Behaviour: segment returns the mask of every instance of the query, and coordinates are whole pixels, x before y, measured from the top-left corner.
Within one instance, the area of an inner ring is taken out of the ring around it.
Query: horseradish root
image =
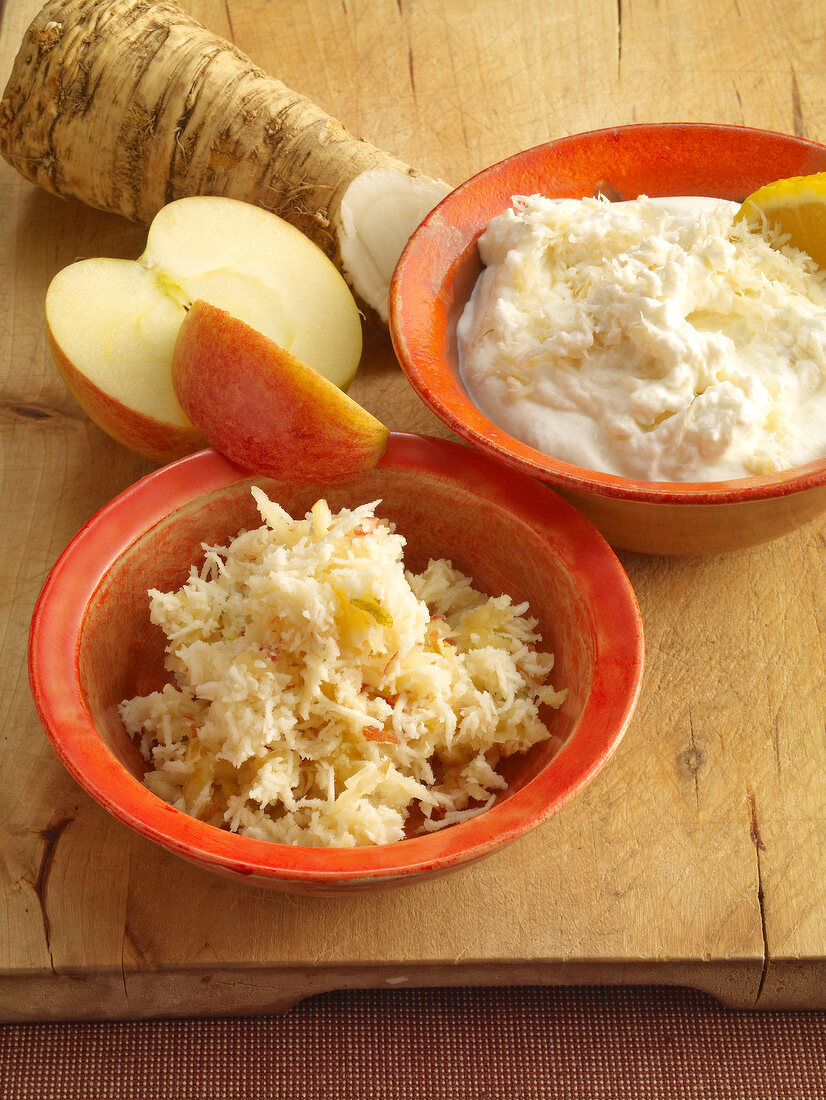
[[[442,198],[449,188],[347,132],[340,123],[260,69],[230,43],[208,31],[171,0],[50,0],[31,24],[19,51],[0,106],[0,152],[22,175],[51,192],[148,224],[161,207],[177,198],[195,195],[224,195],[262,206],[294,225],[324,250],[343,272],[358,298],[386,320],[388,282],[404,244],[425,214]]]

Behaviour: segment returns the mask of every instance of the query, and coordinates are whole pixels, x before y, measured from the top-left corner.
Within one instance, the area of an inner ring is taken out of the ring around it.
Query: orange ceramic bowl
[[[393,435],[380,467],[345,484],[297,486],[252,477],[212,450],[189,456],[146,477],[102,509],[75,537],[48,577],[32,618],[29,656],[30,681],[38,713],[55,750],[73,777],[107,810],[138,833],[206,869],[255,884],[295,892],[335,893],[398,885],[446,872],[497,850],[551,816],[595,775],[620,740],[634,708],[642,675],[643,643],[639,612],[629,581],[607,543],[575,509],[547,488],[459,444],[408,435]],[[552,683],[570,688],[565,704],[549,715],[549,729],[563,744],[554,755],[550,740],[507,762],[508,788],[487,812],[444,830],[386,845],[343,850],[281,845],[235,835],[187,816],[158,799],[142,784],[143,762],[119,721],[119,701],[160,688],[165,681],[162,632],[149,623],[148,588],[178,588],[201,555],[201,542],[221,543],[245,527],[261,525],[248,487],[259,484],[294,515],[303,515],[321,495],[336,509],[381,498],[380,513],[395,521],[408,542],[405,561],[414,570],[425,566],[429,558],[447,556],[487,591],[527,599],[557,660]]]
[[[733,550],[778,537],[820,514],[826,505],[826,459],[773,475],[717,482],[675,483],[633,480],[581,468],[547,456],[507,434],[480,412],[468,395],[459,376],[455,326],[481,270],[476,241],[492,217],[507,209],[513,196],[540,193],[553,197],[588,197],[600,191],[617,200],[639,196],[708,195],[740,201],[767,181],[826,170],[826,146],[777,133],[733,126],[658,124],[621,127],[572,136],[522,152],[480,173],[447,196],[414,233],[399,262],[391,287],[389,308],[391,334],[398,359],[415,391],[442,421],[470,443],[507,464],[549,482],[587,515],[613,545],[643,552],[698,555]]]

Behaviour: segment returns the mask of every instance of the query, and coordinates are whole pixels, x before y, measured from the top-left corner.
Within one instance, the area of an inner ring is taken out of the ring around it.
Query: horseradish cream
[[[715,199],[639,199],[615,204],[602,199],[552,199],[536,196],[514,198],[512,209],[493,219],[478,243],[484,268],[457,328],[462,376],[472,400],[499,427],[540,451],[578,466],[644,480],[709,481],[756,475],[797,466],[826,455],[826,276],[807,255],[733,220],[739,204]]]

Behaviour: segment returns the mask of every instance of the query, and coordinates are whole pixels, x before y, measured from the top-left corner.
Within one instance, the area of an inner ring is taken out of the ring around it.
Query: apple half
[[[358,368],[362,347],[361,319],[350,289],[332,263],[314,243],[279,217],[256,206],[220,196],[195,196],[174,201],[159,211],[150,227],[144,253],[137,261],[103,258],[81,260],[60,271],[51,282],[46,295],[46,321],[52,350],[64,380],[81,406],[102,429],[128,447],[156,461],[166,462],[204,446],[206,440],[183,412],[172,385],[171,358],[179,330],[191,303],[198,299],[212,303],[251,326],[342,389],[348,386]]]
[[[217,450],[245,469],[286,482],[341,482],[377,465],[386,448],[390,431],[333,383],[265,335],[220,308],[204,301],[195,301],[180,327],[172,356],[172,380],[176,394],[188,418]]]

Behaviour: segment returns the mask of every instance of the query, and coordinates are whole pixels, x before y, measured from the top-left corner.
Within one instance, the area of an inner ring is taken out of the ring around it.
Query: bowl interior
[[[826,170],[826,146],[777,133],[732,126],[656,124],[601,130],[569,137],[526,151],[489,168],[452,192],[423,222],[406,247],[395,273],[390,296],[390,328],[397,356],[414,389],[435,414],[457,434],[506,463],[566,488],[653,501],[750,497],[782,491],[789,479],[785,473],[731,482],[680,484],[635,481],[583,469],[549,457],[502,431],[477,408],[464,388],[458,365],[456,325],[482,268],[475,242],[493,217],[508,208],[513,196],[540,193],[552,197],[584,198],[600,192],[615,201],[640,196],[713,196],[739,201],[770,180]],[[799,468],[821,481],[826,479],[826,462]]]
[[[174,590],[186,580],[190,564],[203,561],[202,543],[224,544],[242,529],[260,526],[261,522],[249,489],[255,483],[295,516],[303,515],[322,494],[334,510],[381,499],[377,512],[393,521],[406,539],[405,565],[416,572],[425,567],[430,558],[447,557],[488,594],[510,593],[515,602],[528,601],[547,646],[558,655],[552,682],[569,687],[568,699],[559,711],[549,709],[544,713],[553,737],[508,762],[509,793],[521,788],[547,764],[562,741],[569,737],[583,711],[594,677],[595,635],[593,612],[566,566],[538,532],[506,508],[482,499],[446,478],[428,477],[383,469],[364,476],[355,485],[300,488],[258,477],[245,479],[183,507],[150,528],[119,557],[95,591],[83,622],[78,655],[80,684],[98,733],[122,765],[140,779],[145,764],[125,733],[116,708],[123,699],[159,689],[169,678],[163,667],[165,636],[149,620],[148,589]]]

